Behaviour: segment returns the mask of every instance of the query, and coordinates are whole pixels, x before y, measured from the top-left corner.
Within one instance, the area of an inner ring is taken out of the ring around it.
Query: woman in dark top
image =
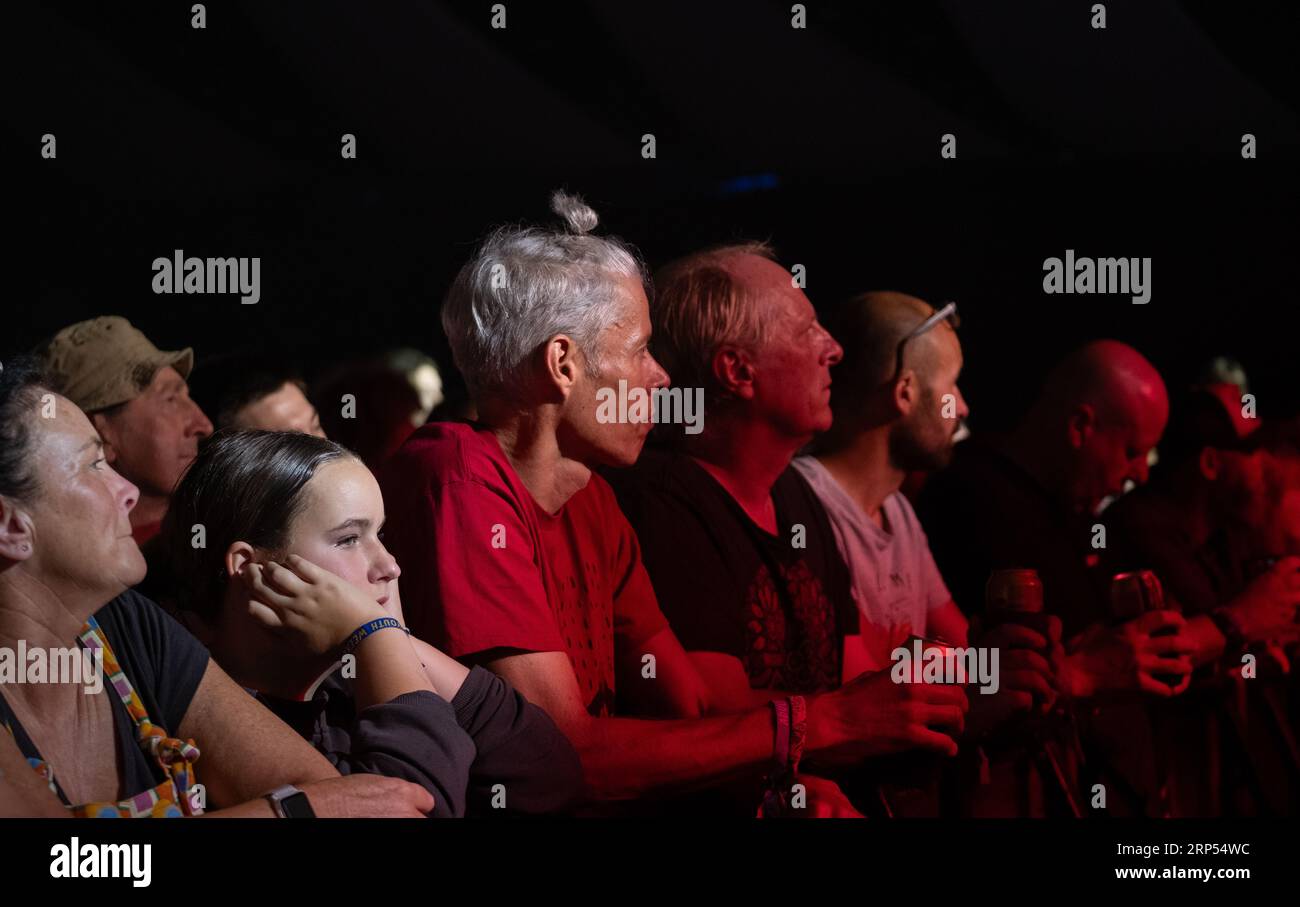
[[[42,653],[46,665],[63,664],[54,674],[0,670],[0,816],[190,816],[211,808],[211,814],[271,817],[275,806],[264,794],[298,785],[319,814],[420,815],[433,808],[429,792],[405,781],[373,776],[344,777],[278,719],[240,690],[193,637],[149,600],[129,590],[144,577],[145,563],[132,535],[128,516],[139,492],[107,464],[102,440],[82,410],[47,387],[30,362],[13,359],[0,365],[0,648],[12,668],[14,652],[26,652],[22,666],[33,667],[32,652]]]
[[[555,812],[571,806],[582,789],[577,753],[547,715],[486,669],[469,669],[406,632],[398,589],[399,567],[380,540],[385,508],[374,476],[354,455],[333,442],[296,432],[219,432],[206,444],[176,490],[161,536],[176,584],[174,604],[183,619],[230,673],[315,746],[344,774],[363,770],[418,782],[435,796],[435,816]]]

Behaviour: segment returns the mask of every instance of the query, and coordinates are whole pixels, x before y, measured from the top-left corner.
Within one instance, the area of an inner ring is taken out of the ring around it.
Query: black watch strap
[[[315,814],[310,804],[306,793],[291,785],[285,785],[271,792],[266,796],[278,818],[315,818]]]

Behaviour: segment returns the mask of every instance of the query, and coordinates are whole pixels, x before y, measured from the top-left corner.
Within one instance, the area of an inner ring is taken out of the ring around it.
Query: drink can
[[[1035,614],[1043,612],[1043,586],[1035,569],[1000,569],[993,572],[986,586],[986,605],[991,612],[1031,613]]]
[[[1149,569],[1118,573],[1112,577],[1110,588],[1110,602],[1114,617],[1122,621],[1132,620],[1150,611],[1161,610],[1165,608],[1163,588],[1157,575]]]

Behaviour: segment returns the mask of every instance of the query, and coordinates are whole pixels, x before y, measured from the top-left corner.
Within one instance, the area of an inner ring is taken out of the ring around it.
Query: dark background
[[[83,5],[22,0],[6,11],[4,132],[10,286],[0,352],[28,348],[66,324],[100,314],[124,314],[163,348],[193,345],[200,357],[238,346],[285,354],[316,374],[346,358],[403,344],[425,349],[450,366],[436,311],[450,278],[491,224],[547,218],[547,193],[561,185],[585,195],[609,230],[636,244],[653,266],[701,245],[739,238],[770,238],[785,263],[806,265],[809,295],[821,309],[858,290],[891,288],[959,302],[967,364],[963,385],[979,424],[1002,422],[1029,398],[1045,365],[1081,340],[1108,335],[1136,344],[1179,385],[1211,354],[1231,353],[1245,362],[1264,417],[1300,409],[1296,364],[1297,159],[1300,153],[1300,6],[1149,0],[1106,3],[1107,29],[1093,30],[1091,2],[807,2],[808,29],[790,28],[790,2],[507,2],[507,29],[491,29],[491,3],[211,1],[205,30],[191,29],[191,2]],[[150,262],[179,248],[188,256],[261,256],[262,301],[249,307],[232,296],[154,296]],[[1045,296],[1042,261],[1070,247],[1080,256],[1152,257],[1152,302],[1141,307],[1120,296]],[[940,159],[941,134],[957,135],[958,159]],[[357,135],[358,159],[340,158],[341,134]],[[1241,159],[1241,135],[1257,135],[1258,160]],[[57,135],[57,160],[40,158],[40,136]],[[656,135],[658,159],[641,159],[641,134]]]

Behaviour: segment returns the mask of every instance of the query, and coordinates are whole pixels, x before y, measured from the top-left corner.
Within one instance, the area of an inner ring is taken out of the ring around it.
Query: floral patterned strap
[[[167,779],[155,787],[118,803],[92,803],[71,808],[75,815],[87,817],[163,817],[196,815],[202,812],[202,808],[193,802],[193,789],[196,779],[193,764],[201,754],[192,740],[182,740],[169,736],[163,728],[153,723],[95,619],[90,617],[79,638],[90,651],[102,651],[102,662],[107,681],[116,692],[136,725],[138,742],[142,749],[158,763]]]

